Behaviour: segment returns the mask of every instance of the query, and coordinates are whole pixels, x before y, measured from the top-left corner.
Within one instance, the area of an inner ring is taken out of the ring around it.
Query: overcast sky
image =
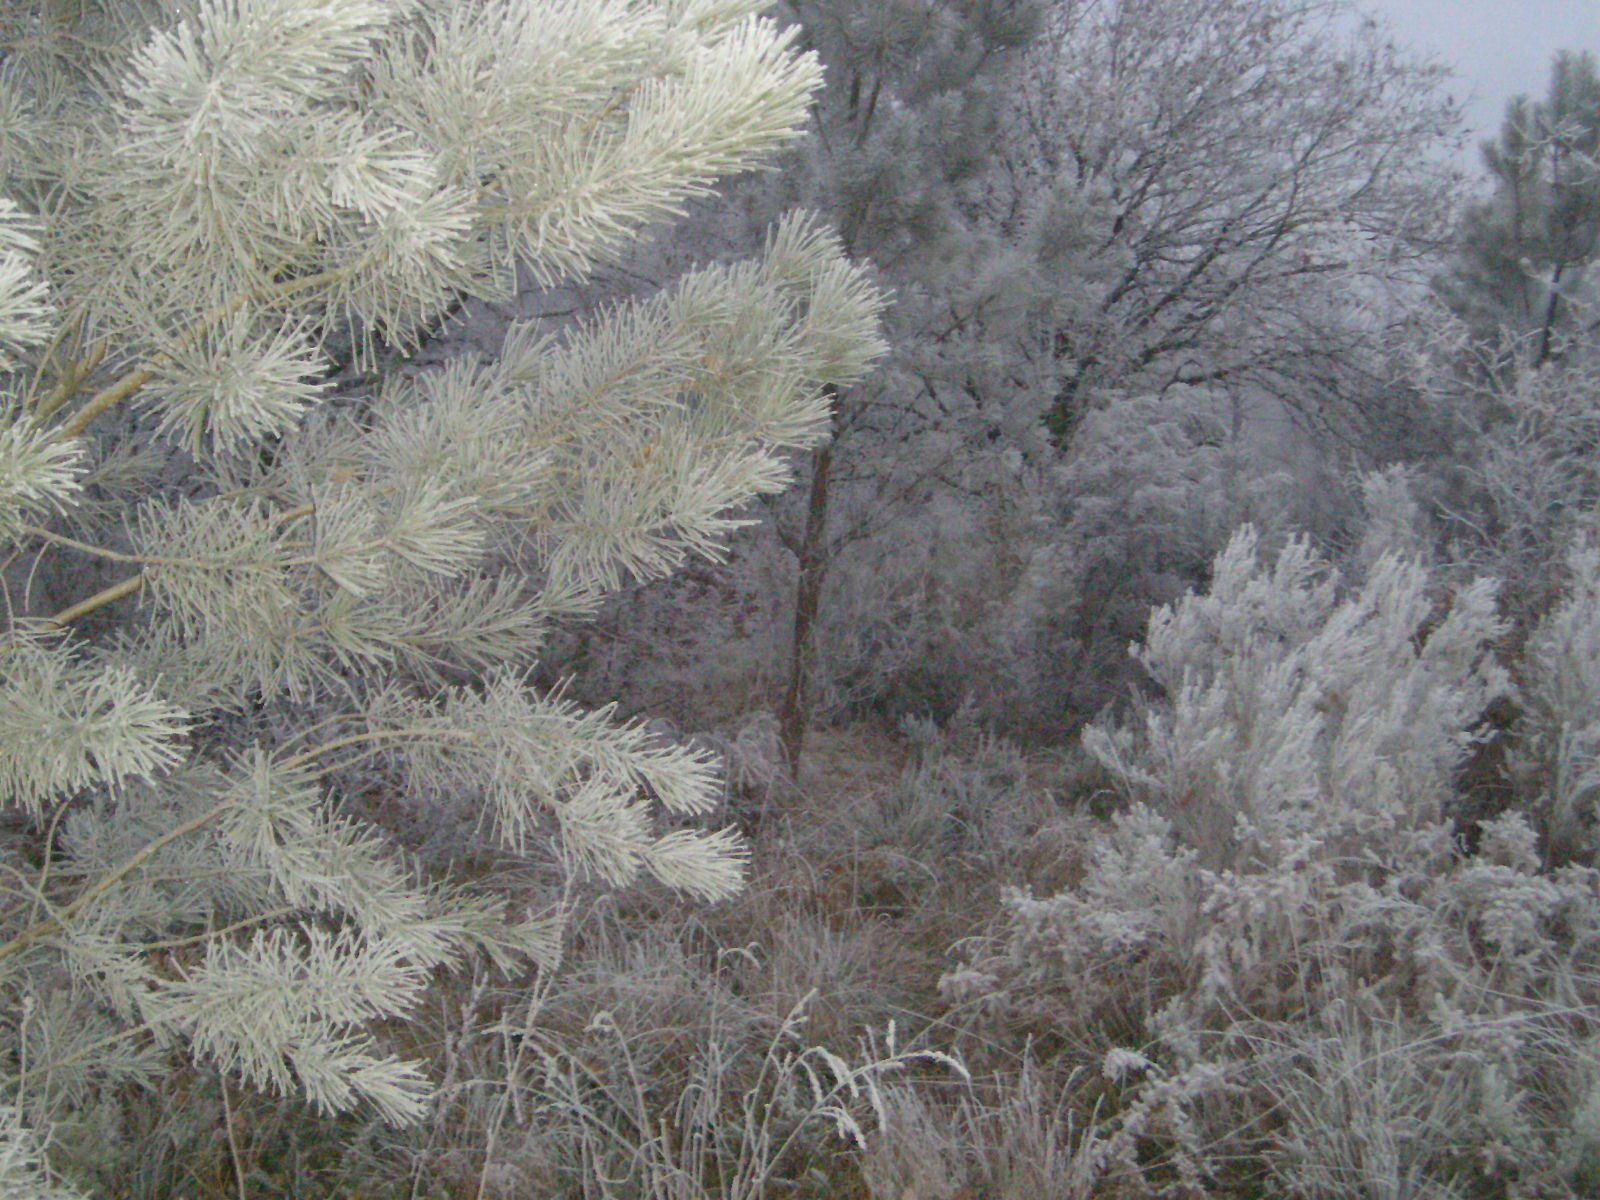
[[[1356,0],[1361,7],[1386,19],[1398,40],[1424,50],[1456,71],[1457,99],[1475,98],[1465,113],[1473,129],[1472,162],[1478,164],[1476,143],[1497,133],[1506,102],[1519,91],[1541,98],[1547,88],[1551,58],[1557,49],[1588,50],[1600,56],[1600,0]]]

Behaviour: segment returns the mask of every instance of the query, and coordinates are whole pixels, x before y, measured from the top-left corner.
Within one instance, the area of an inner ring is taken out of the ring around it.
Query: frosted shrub
[[[1491,651],[1503,632],[1490,580],[1442,596],[1417,560],[1380,552],[1359,582],[1346,583],[1297,538],[1268,560],[1247,526],[1217,559],[1211,589],[1155,611],[1137,657],[1161,691],[1127,725],[1089,728],[1083,740],[1116,780],[1128,804],[1095,839],[1082,882],[1055,896],[1007,895],[999,945],[945,980],[952,1000],[986,993],[987,1010],[1054,1029],[1066,1044],[1115,1064],[1123,1169],[1145,1171],[1126,1142],[1161,1144],[1171,1179],[1203,1179],[1246,1157],[1272,1170],[1294,1195],[1466,1195],[1492,1179],[1558,1195],[1581,1173],[1595,1059],[1595,933],[1600,930],[1597,873],[1581,868],[1545,871],[1532,825],[1515,812],[1484,824],[1476,854],[1463,858],[1445,815],[1457,769],[1476,738],[1479,714],[1511,686]],[[1264,1121],[1285,1118],[1290,1128],[1260,1141]],[[1407,1129],[1402,1146],[1380,1130]]]
[[[1221,397],[1207,391],[1178,386],[1159,396],[1122,397],[1086,415],[1051,483],[1062,512],[1052,526],[1061,529],[1049,555],[1052,570],[1021,585],[1038,588],[1046,602],[1034,605],[1057,693],[1082,720],[1114,697],[1131,674],[1123,648],[1142,626],[1150,605],[1171,599],[1200,577],[1232,525],[1246,518],[1230,489],[1226,415]]]
[[[1361,481],[1362,533],[1354,558],[1363,570],[1368,569],[1387,553],[1428,562],[1436,532],[1416,494],[1416,473],[1402,466],[1392,466],[1383,470],[1368,473]]]
[[[1403,840],[1438,821],[1481,712],[1510,685],[1489,651],[1504,629],[1494,614],[1495,584],[1484,579],[1458,591],[1442,614],[1423,567],[1392,553],[1380,556],[1359,588],[1341,589],[1339,577],[1317,561],[1306,539],[1291,539],[1270,565],[1261,563],[1256,532],[1246,525],[1217,559],[1211,589],[1155,610],[1137,658],[1168,698],[1131,727],[1088,729],[1084,742],[1133,796],[1154,803],[1171,817],[1181,841],[1199,850],[1206,868],[1243,870],[1253,864],[1329,858]]]
[[[1518,757],[1525,787],[1539,808],[1548,835],[1550,852],[1557,857],[1581,856],[1592,862],[1600,846],[1600,671],[1600,549],[1591,548],[1572,551],[1568,559],[1568,583],[1563,597],[1533,631],[1525,656],[1525,739]]]
[[[1031,617],[1032,642],[1016,639],[1039,664],[1041,692],[1068,710],[1062,723],[1073,728],[1125,694],[1135,671],[1126,653],[1127,643],[1141,633],[1151,607],[1174,600],[1206,577],[1210,564],[1239,524],[1250,521],[1269,538],[1288,528],[1327,521],[1329,514],[1306,501],[1312,495],[1325,507],[1330,490],[1272,438],[1270,416],[1239,406],[1223,391],[1177,384],[1153,395],[1115,396],[1085,416],[1048,486],[1053,516],[1035,536],[1039,567],[1020,578],[1011,607]]]
[[[1524,629],[1548,611],[1559,591],[1572,538],[1595,531],[1600,493],[1600,473],[1594,448],[1600,443],[1600,360],[1537,368],[1519,367],[1493,387],[1426,380],[1452,426],[1452,442],[1465,465],[1448,464],[1445,471],[1456,478],[1454,493],[1445,504],[1454,556],[1517,585],[1507,607]]]

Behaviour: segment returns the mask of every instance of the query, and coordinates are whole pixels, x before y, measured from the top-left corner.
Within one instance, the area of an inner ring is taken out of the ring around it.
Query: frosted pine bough
[[[624,884],[644,873],[707,900],[739,888],[744,855],[730,832],[660,831],[651,794],[674,814],[705,813],[717,795],[715,762],[528,686],[527,675],[550,623],[583,617],[622,581],[667,573],[740,523],[730,509],[788,483],[785,454],[826,436],[825,384],[857,379],[879,352],[876,296],[827,235],[799,216],[780,223],[759,260],[692,272],[662,294],[556,339],[516,328],[498,361],[337,392],[330,348],[348,339],[356,370],[379,371],[462,296],[507,297],[519,266],[544,286],[578,274],[724,174],[751,166],[800,127],[820,70],[746,0],[206,1],[12,13],[0,78],[0,344],[8,355],[0,422],[0,536],[7,556],[7,629],[0,657],[0,794],[20,829],[7,843],[0,976],[6,1007],[7,1099],[36,1130],[113,1090],[149,1080],[180,1051],[228,1076],[340,1110],[363,1104],[400,1123],[426,1111],[428,1081],[370,1034],[373,1023],[406,1016],[432,972],[482,955],[507,972],[558,964],[561,898],[518,918],[491,888],[428,875],[379,828],[340,811],[333,777],[371,770],[416,796],[467,795],[506,851],[533,854],[551,844],[570,877]]]

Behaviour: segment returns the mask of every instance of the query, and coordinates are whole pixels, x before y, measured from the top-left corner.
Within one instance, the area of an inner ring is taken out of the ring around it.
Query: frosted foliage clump
[[[1517,764],[1528,787],[1540,798],[1543,823],[1553,851],[1563,856],[1582,855],[1591,860],[1600,849],[1600,548],[1573,549],[1567,560],[1567,584],[1554,609],[1534,628],[1528,648],[1525,691],[1529,734],[1519,751]]]
[[[1138,1139],[1158,1137],[1177,1168],[1202,1178],[1233,1155],[1264,1160],[1289,1194],[1334,1197],[1354,1178],[1376,1194],[1464,1195],[1449,1180],[1490,1180],[1511,1161],[1535,1194],[1564,1195],[1594,1160],[1593,1115],[1600,1040],[1594,1021],[1600,871],[1576,865],[1552,869],[1535,819],[1513,811],[1481,823],[1469,854],[1449,818],[1464,757],[1481,738],[1484,710],[1512,691],[1495,651],[1504,631],[1491,579],[1446,591],[1416,558],[1380,552],[1359,579],[1343,580],[1299,537],[1266,555],[1253,528],[1241,528],[1215,562],[1211,588],[1155,610],[1135,655],[1158,689],[1126,723],[1090,726],[1083,743],[1114,780],[1126,806],[1091,838],[1082,879],[1050,897],[1013,889],[1004,897],[996,941],[946,977],[949,999],[1097,1046],[1108,1062],[1147,1064],[1120,1073],[1122,1169],[1143,1174]],[[1533,652],[1535,694],[1568,696],[1570,721],[1588,728],[1580,666],[1561,671],[1558,647],[1577,645],[1599,619],[1589,560],[1577,559],[1569,607],[1550,620]]]
[[[1421,564],[1396,554],[1380,555],[1358,587],[1342,587],[1338,575],[1318,562],[1305,538],[1291,538],[1270,563],[1263,562],[1256,532],[1246,525],[1217,559],[1211,588],[1155,610],[1137,659],[1169,699],[1126,727],[1090,729],[1084,744],[1138,797],[1163,798],[1184,842],[1199,849],[1209,869],[1236,867],[1259,858],[1281,862],[1309,838],[1335,855],[1388,833],[1402,838],[1439,820],[1482,712],[1510,686],[1490,651],[1504,630],[1495,613],[1496,584],[1480,579],[1443,601]]]

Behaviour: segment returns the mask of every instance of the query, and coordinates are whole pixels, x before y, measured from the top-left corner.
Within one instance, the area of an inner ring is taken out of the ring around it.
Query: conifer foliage
[[[1481,147],[1492,186],[1490,198],[1468,210],[1461,227],[1456,259],[1440,282],[1441,295],[1478,338],[1506,341],[1513,350],[1508,363],[1537,367],[1567,361],[1593,339],[1597,302],[1594,266],[1600,255],[1600,72],[1591,53],[1560,52],[1554,59],[1547,96],[1538,102],[1520,95],[1508,105],[1500,137]]]
[[[0,521],[7,603],[0,661],[0,795],[9,816],[0,886],[0,1055],[7,1153],[25,1176],[52,1122],[189,1058],[229,1080],[411,1122],[427,1109],[426,1075],[384,1045],[373,1026],[408,1013],[432,971],[480,957],[507,971],[557,965],[563,888],[588,877],[620,886],[644,874],[705,900],[739,888],[744,857],[733,835],[691,827],[717,796],[715,762],[526,684],[545,629],[591,612],[608,590],[716,551],[736,505],[786,485],[785,452],[815,446],[829,425],[823,388],[857,379],[877,353],[878,297],[808,218],[785,217],[753,261],[692,272],[661,293],[555,337],[533,324],[513,329],[498,361],[408,372],[403,357],[461,299],[575,277],[724,174],[750,167],[799,129],[821,72],[750,0],[122,0],[6,7],[0,81]],[[505,895],[415,863],[343,793],[379,779],[397,804],[464,814],[509,853],[562,867],[548,893],[509,907]]]

